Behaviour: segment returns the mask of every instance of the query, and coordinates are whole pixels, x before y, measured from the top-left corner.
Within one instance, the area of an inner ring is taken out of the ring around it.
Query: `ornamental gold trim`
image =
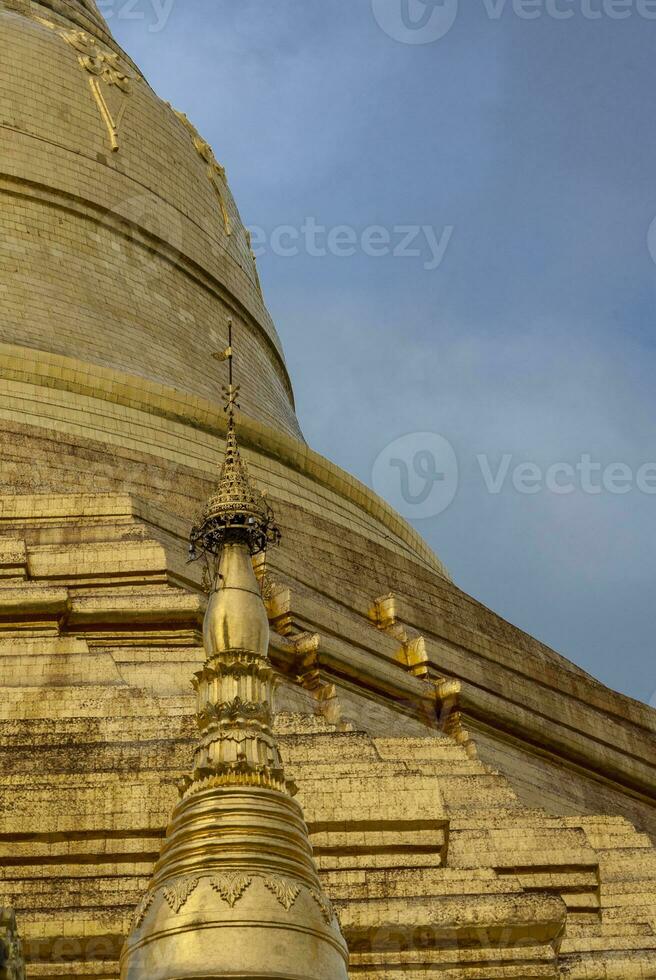
[[[140,928],[157,898],[163,899],[175,915],[181,912],[202,881],[206,882],[217,895],[233,909],[258,878],[285,911],[290,913],[303,890],[317,905],[322,916],[328,925],[332,924],[335,914],[331,903],[319,890],[282,876],[257,874],[245,874],[225,872],[209,875],[187,876],[145,893],[135,911],[132,922],[132,929]]]
[[[164,886],[162,890],[163,896],[172,911],[177,914],[184,906],[199,884],[200,878],[190,878],[178,878],[173,884]]]
[[[119,133],[128,103],[127,98],[131,92],[131,77],[122,66],[120,58],[117,53],[101,48],[97,41],[84,31],[76,29],[65,29],[44,18],[36,17],[37,22],[53,31],[77,52],[79,66],[92,76],[88,81],[91,93],[103,122],[108,132],[112,152],[119,152]],[[124,96],[118,112],[114,115],[107,101],[102,87],[103,83],[106,87],[118,89]]]
[[[310,890],[311,897],[312,897],[318,906],[324,919],[329,926],[332,923],[335,917],[335,913],[331,903],[319,890]]]
[[[263,878],[264,884],[271,892],[286,911],[290,911],[299,895],[301,890],[301,886],[287,879],[281,878]]]
[[[226,174],[225,169],[218,161],[211,146],[201,135],[184,113],[174,108],[171,104],[167,103],[177,118],[182,124],[190,135],[194,148],[207,167],[207,177],[217,199],[223,222],[225,232],[228,237],[232,236],[233,229],[232,222],[227,207],[224,194],[224,190],[226,186]]]
[[[253,876],[241,875],[237,874],[233,875],[217,875],[208,880],[210,885],[229,906],[233,908],[253,881]]]
[[[130,931],[139,928],[142,924],[157,895],[155,891],[148,891],[143,897],[137,906],[131,924]]]

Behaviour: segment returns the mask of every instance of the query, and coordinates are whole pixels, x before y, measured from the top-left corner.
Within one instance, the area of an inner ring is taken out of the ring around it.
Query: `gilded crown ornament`
[[[238,399],[240,386],[234,384],[233,371],[233,323],[229,320],[229,345],[225,350],[214,355],[215,359],[229,362],[229,384],[222,389],[226,398],[225,411],[228,418],[225,456],[217,488],[209,500],[201,517],[192,529],[190,539],[190,561],[203,556],[207,561],[218,558],[225,543],[234,540],[246,540],[252,555],[265,551],[269,544],[278,544],[281,536],[271,508],[263,495],[253,484],[240,452],[236,435],[235,412],[239,406]]]

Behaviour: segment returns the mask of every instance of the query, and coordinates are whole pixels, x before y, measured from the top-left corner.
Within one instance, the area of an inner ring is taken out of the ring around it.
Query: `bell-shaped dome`
[[[327,541],[357,534],[442,569],[420,537],[368,489],[307,449],[296,418],[292,390],[277,332],[266,309],[249,240],[218,156],[186,116],[158,98],[128,55],[116,44],[93,0],[0,0],[0,31],[4,56],[0,61],[0,375],[4,387],[1,409],[9,465],[3,468],[3,487],[11,492],[124,491],[190,519],[204,495],[205,481],[214,480],[225,430],[219,403],[224,369],[210,355],[226,348],[230,320],[239,338],[240,430],[249,463],[274,500],[302,508],[315,520],[326,520]],[[52,450],[55,438],[65,443],[66,452]]]
[[[249,787],[206,791],[182,803],[177,809],[153,881],[136,914],[133,929],[122,956],[122,980],[175,980],[239,977],[244,980],[280,977],[292,980],[347,980],[347,951],[333,909],[323,892],[313,863],[300,808],[292,799],[274,791]]]
[[[222,167],[211,148],[185,116],[158,98],[136,67],[112,39],[92,0],[0,0],[0,26],[3,50],[12,54],[0,61],[0,85],[2,186],[8,197],[0,212],[0,234],[12,246],[0,255],[3,290],[0,341],[70,357],[80,363],[130,374],[208,399],[217,392],[221,369],[208,356],[225,344],[228,318],[232,317],[240,333],[244,362],[250,369],[241,376],[244,412],[295,437],[300,435],[293,408],[291,388],[276,330],[264,305],[250,243]]]

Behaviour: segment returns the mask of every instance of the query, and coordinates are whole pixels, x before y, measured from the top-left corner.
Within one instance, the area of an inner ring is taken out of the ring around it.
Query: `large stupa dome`
[[[244,411],[297,437],[290,385],[277,334],[264,306],[247,236],[220,164],[186,118],[157,97],[128,57],[110,40],[92,3],[33,3],[26,12],[2,9],[2,47],[13,55],[2,60],[1,104],[5,138],[12,141],[11,170],[3,175],[3,195],[11,193],[14,204],[3,205],[3,241],[12,243],[3,256],[12,290],[3,309],[2,340],[143,377],[193,395],[213,397],[220,388],[220,368],[208,356],[222,340],[228,315],[243,325],[243,360],[251,370],[243,379]]]
[[[250,243],[219,160],[185,115],[160,99],[111,36],[93,0],[1,0],[0,17],[3,57],[0,61],[1,160],[0,189],[1,278],[0,371],[4,394],[2,410],[10,464],[2,474],[2,487],[46,492],[71,486],[129,490],[151,498],[189,516],[205,493],[198,481],[216,473],[222,445],[221,387],[225,371],[210,355],[226,346],[229,318],[235,323],[243,442],[258,453],[262,484],[285,499],[291,495],[346,528],[357,526],[439,570],[439,563],[418,536],[373,494],[306,448],[295,414],[292,390],[278,335],[265,307]],[[53,454],[53,437],[65,443],[66,451]]]

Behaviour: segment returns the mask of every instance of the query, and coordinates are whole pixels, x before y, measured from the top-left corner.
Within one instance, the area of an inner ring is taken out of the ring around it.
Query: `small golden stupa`
[[[268,657],[269,624],[251,559],[280,537],[270,507],[251,482],[236,440],[235,411],[238,388],[232,384],[232,344],[222,356],[230,362],[227,447],[219,484],[191,535],[190,557],[204,559],[210,594],[204,625],[205,666],[194,677],[200,735],[192,773],[181,781],[181,799],[175,810],[149,889],[138,907],[121,959],[121,980],[165,980],[239,978],[243,980],[347,980],[348,951],[332,906],[322,891],[300,805],[293,798],[271,727],[276,677]]]

